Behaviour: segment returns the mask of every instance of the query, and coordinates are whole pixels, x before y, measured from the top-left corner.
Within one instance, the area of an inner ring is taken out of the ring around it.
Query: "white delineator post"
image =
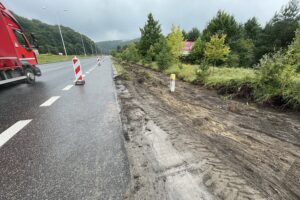
[[[170,77],[170,90],[171,92],[175,92],[175,86],[176,74],[171,74]]]
[[[73,61],[73,65],[75,76],[75,82],[74,80],[75,85],[84,85],[85,83],[84,77],[83,74],[80,63],[80,60],[75,56],[72,61]]]

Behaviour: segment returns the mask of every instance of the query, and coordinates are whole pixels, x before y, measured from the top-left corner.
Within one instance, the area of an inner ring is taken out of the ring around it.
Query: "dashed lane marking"
[[[67,91],[71,89],[73,86],[74,85],[69,85],[62,89],[63,91]]]
[[[16,134],[21,130],[28,124],[33,120],[31,119],[27,120],[22,120],[17,122],[9,128],[0,134],[0,148]]]
[[[60,96],[56,96],[52,97],[42,104],[41,103],[40,107],[46,107],[51,106],[54,102],[60,98]]]

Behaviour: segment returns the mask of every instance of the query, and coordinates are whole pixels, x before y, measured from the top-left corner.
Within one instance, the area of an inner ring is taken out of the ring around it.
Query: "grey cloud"
[[[196,27],[203,29],[207,23],[216,13],[220,9],[224,10],[234,15],[239,22],[244,22],[249,18],[256,16],[262,24],[266,23],[282,5],[286,4],[289,0],[209,0],[149,0],[83,0],[85,1],[71,0],[2,0],[1,2],[9,9],[24,17],[38,19],[47,23],[53,24],[57,24],[56,15],[59,13],[61,23],[89,36],[96,41],[120,39],[130,39],[140,37],[139,27],[143,26],[146,20],[146,17],[149,12],[153,13],[155,18],[159,20],[162,25],[163,31],[165,34],[169,31],[172,24],[175,24],[186,30]],[[65,9],[69,10],[66,12],[62,11]]]

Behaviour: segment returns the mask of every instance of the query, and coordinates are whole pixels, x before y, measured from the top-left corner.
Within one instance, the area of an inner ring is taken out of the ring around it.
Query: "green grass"
[[[295,83],[300,85],[300,75],[299,73],[296,79],[295,78]]]
[[[255,82],[255,70],[251,69],[239,68],[228,68],[224,67],[216,68],[211,67],[210,69],[210,73],[206,79],[205,80],[204,84],[208,86],[215,87],[213,86],[229,85],[233,82],[236,84],[240,85],[244,83],[251,83]],[[196,71],[199,67],[197,65],[193,65],[183,64],[182,67],[177,66],[179,65],[174,65],[169,68],[165,71],[168,74],[176,74],[178,78],[188,82],[192,82],[196,80],[197,76],[196,75]]]
[[[205,85],[212,87],[225,86],[229,86],[233,84],[233,83],[237,86],[247,83],[255,83],[256,81],[256,77],[255,70],[251,69],[241,68],[228,68],[225,67],[221,68],[216,68],[210,69],[211,72],[205,80]]]
[[[177,65],[173,65],[166,70],[165,72],[168,74],[176,74],[177,77],[183,80],[188,82],[192,82],[197,78],[196,75],[196,71],[198,67],[195,65],[182,64],[181,66]]]
[[[116,69],[117,73],[117,75],[122,75],[124,73],[124,69],[122,65],[118,62],[117,61],[113,61],[113,63]]]
[[[37,56],[39,64],[54,63],[56,62],[71,61],[74,56],[74,55],[63,56],[50,54],[41,54]],[[79,59],[82,59],[94,57],[95,56],[91,56],[89,55],[90,56],[79,55]]]

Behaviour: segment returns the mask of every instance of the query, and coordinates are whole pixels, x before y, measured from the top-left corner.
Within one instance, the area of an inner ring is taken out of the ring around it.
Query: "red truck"
[[[25,80],[29,83],[35,83],[35,76],[41,76],[41,70],[36,66],[38,63],[35,51],[26,36],[19,23],[18,22],[8,9],[5,8],[1,2],[0,5],[0,85],[1,85],[17,81]],[[31,43],[36,43],[35,37],[31,34],[30,38],[33,42]]]

